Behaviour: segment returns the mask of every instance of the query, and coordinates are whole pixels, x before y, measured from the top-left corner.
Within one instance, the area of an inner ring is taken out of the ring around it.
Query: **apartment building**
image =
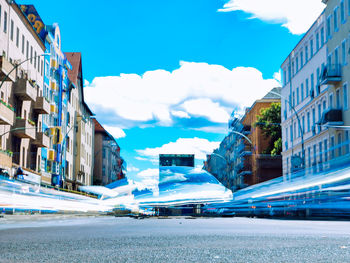
[[[1,99],[0,108],[0,166],[8,171],[10,175],[14,175],[19,166],[34,178],[40,182],[40,174],[41,152],[43,148],[48,147],[48,140],[47,135],[43,133],[42,126],[44,116],[49,113],[43,90],[44,60],[45,46],[40,34],[44,29],[43,23],[32,14],[31,19],[37,21],[36,27],[33,27],[30,21],[17,4],[13,1],[0,0],[0,49],[1,61],[0,76],[2,81],[0,85],[0,95]],[[8,73],[10,75],[5,78]]]
[[[94,164],[94,134],[95,124],[91,118],[93,114],[86,103],[84,99],[82,60],[81,52],[66,52],[65,54],[73,69],[68,71],[68,76],[71,83],[69,88],[68,103],[67,126],[70,127],[75,127],[75,129],[70,129],[67,135],[67,154],[69,158],[67,156],[66,175],[66,188],[77,190],[80,185],[91,185],[92,183],[93,168]]]
[[[125,178],[125,163],[120,154],[120,148],[118,144],[112,135],[106,131],[102,125],[95,119],[93,119],[95,127],[94,148],[94,162],[93,185],[106,185],[115,181]]]
[[[283,74],[283,86],[281,92],[282,101],[281,102],[282,135],[283,143],[282,141],[283,175],[285,180],[290,179],[292,173],[299,171],[309,173],[323,170],[328,168],[329,150],[333,143],[330,133],[331,131],[328,127],[321,125],[324,114],[332,105],[333,95],[329,95],[329,85],[322,82],[321,77],[322,73],[326,66],[327,62],[326,14],[323,12],[284,61],[281,67]]]
[[[214,150],[213,154],[208,155],[204,165],[204,169],[211,173],[225,186],[233,191],[278,177],[282,175],[282,163],[281,156],[273,156],[263,153],[269,146],[270,140],[264,136],[260,128],[254,125],[257,121],[257,115],[260,115],[262,109],[269,108],[272,103],[280,103],[280,88],[274,88],[261,99],[255,101],[251,107],[247,108],[243,117],[239,117],[232,115],[229,122],[229,133],[220,144],[219,148]]]
[[[329,141],[330,141],[329,159],[343,159],[343,161],[349,161],[349,133],[350,119],[349,96],[350,66],[349,65],[350,59],[349,55],[350,43],[350,0],[322,0],[326,5],[324,14],[326,19],[327,59],[327,65],[324,69],[321,75],[321,85],[328,88],[328,94],[329,108],[323,113],[324,117],[322,120],[321,125],[328,128],[330,133]],[[335,163],[332,161],[331,166]]]

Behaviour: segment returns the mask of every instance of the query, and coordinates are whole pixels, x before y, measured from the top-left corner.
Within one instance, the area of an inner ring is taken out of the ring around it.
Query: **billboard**
[[[171,166],[181,166],[194,167],[195,163],[194,154],[160,154],[159,157],[159,165],[160,167]]]

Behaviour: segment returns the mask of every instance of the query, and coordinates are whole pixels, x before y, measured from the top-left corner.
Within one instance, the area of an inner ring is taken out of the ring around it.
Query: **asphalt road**
[[[57,218],[39,219],[35,217],[34,220],[28,220],[0,218],[0,262],[168,262],[317,262],[350,262],[350,222],[269,220],[240,218],[188,219],[140,219],[105,217],[77,218]]]

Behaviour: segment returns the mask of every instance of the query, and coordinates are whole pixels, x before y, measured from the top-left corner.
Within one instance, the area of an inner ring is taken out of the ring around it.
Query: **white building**
[[[330,142],[329,128],[320,125],[323,114],[329,107],[328,85],[321,85],[321,73],[327,62],[327,56],[325,15],[322,13],[283,63],[281,67],[283,74],[283,82],[281,106],[283,149],[283,174],[286,180],[289,178],[292,172],[305,168],[306,173],[318,171],[327,168],[329,158],[328,153]]]
[[[31,173],[36,174],[40,169],[40,157],[41,147],[45,146],[43,143],[48,139],[41,129],[42,118],[44,114],[49,114],[49,109],[43,96],[43,83],[44,57],[38,57],[45,52],[45,46],[43,41],[37,33],[42,29],[43,24],[39,20],[35,29],[16,3],[0,0],[0,51],[1,59],[0,76],[2,80],[7,73],[20,63],[28,59],[28,61],[20,65],[6,80],[0,88],[0,96],[1,100],[0,111],[0,144],[1,151],[0,166],[10,171],[12,166],[17,167],[19,166]],[[37,19],[34,15],[32,19]]]

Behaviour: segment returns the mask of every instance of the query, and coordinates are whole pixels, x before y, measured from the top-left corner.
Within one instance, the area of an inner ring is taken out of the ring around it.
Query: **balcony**
[[[0,56],[0,80],[2,81],[5,77],[14,67],[4,56]],[[10,81],[14,82],[16,79],[16,71],[14,70],[8,77],[5,81]]]
[[[12,126],[14,122],[14,111],[12,107],[4,102],[0,100],[0,124],[5,125],[10,125]]]
[[[323,68],[321,76],[320,75],[321,80],[320,84],[323,85],[329,84],[333,84],[333,85],[338,83],[341,82],[342,78],[341,69],[341,65],[339,64],[331,64],[329,65],[328,65]]]
[[[58,86],[56,82],[51,82],[51,89],[54,91],[58,91]]]
[[[11,168],[12,166],[12,153],[8,151],[0,150],[0,165],[3,167]]]
[[[27,100],[36,101],[37,95],[37,89],[35,85],[30,81],[27,79],[18,79],[15,83],[14,89],[14,93],[15,95],[23,100]]]
[[[58,67],[58,63],[56,59],[51,59],[51,67],[55,69],[59,68]]]
[[[16,119],[15,124],[13,128],[17,130],[12,131],[14,135],[20,138],[26,138],[33,139],[33,141],[36,137],[36,128],[31,121],[24,119]]]
[[[57,113],[58,111],[58,109],[56,105],[55,104],[51,104],[50,106],[50,110],[51,114],[53,113]]]
[[[50,114],[50,105],[48,101],[47,101],[45,97],[38,97],[34,105],[34,109],[37,113],[42,114]]]
[[[50,139],[48,135],[47,135],[43,132],[37,132],[36,135],[36,140],[32,143],[38,147],[43,147],[48,148],[50,145]]]
[[[322,120],[321,118],[320,124],[325,125],[342,125],[344,124],[342,116],[342,110],[340,109],[329,109],[325,111],[324,111],[322,115]]]
[[[57,160],[56,159],[56,151],[54,149],[50,149],[49,151],[48,149],[48,160],[53,161]]]

